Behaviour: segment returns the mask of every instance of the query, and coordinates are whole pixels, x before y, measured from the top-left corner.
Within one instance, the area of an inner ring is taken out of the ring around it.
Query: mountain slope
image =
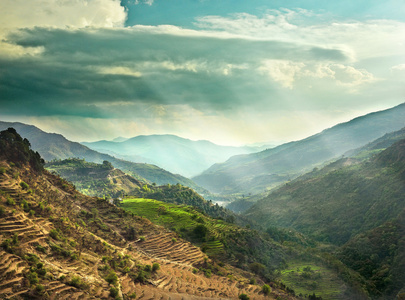
[[[195,182],[213,192],[225,194],[236,193],[258,193],[287,181],[324,162],[340,156],[349,150],[362,146],[389,132],[396,131],[405,126],[405,103],[390,109],[369,114],[335,126],[325,130],[320,133],[302,140],[281,145],[277,147],[257,153],[232,157],[224,163],[214,165],[200,175],[193,178]]]
[[[47,133],[34,126],[16,122],[14,123],[0,121],[0,130],[4,130],[10,127],[15,128],[21,136],[30,140],[32,144],[32,148],[40,154],[47,162],[55,159],[78,158],[91,162],[100,163],[107,161],[111,162],[113,166],[131,174],[133,176],[140,180],[145,179],[150,182],[154,182],[159,185],[180,183],[202,193],[208,193],[191,180],[180,175],[173,174],[157,166],[141,163],[134,163],[119,159],[107,154],[100,153],[78,143],[69,141],[60,134],[51,133]]]
[[[405,209],[405,140],[401,140],[372,158],[363,162],[359,162],[351,158],[344,158],[323,168],[304,175],[272,192],[267,198],[259,201],[245,212],[245,216],[252,218],[264,226],[273,226],[290,227],[309,235],[319,240],[327,241],[337,244],[343,244],[356,234],[372,229],[397,216]]]
[[[29,148],[29,144],[10,131],[6,134],[0,133],[0,242],[0,298],[5,299],[149,299],[190,299],[194,300],[227,298],[236,299],[241,292],[247,294],[254,299],[296,299],[284,291],[275,287],[269,296],[262,294],[260,286],[249,284],[252,273],[244,271],[226,264],[218,265],[206,257],[201,250],[173,233],[153,224],[145,218],[138,217],[101,199],[85,196],[77,192],[69,183],[39,167],[34,169],[30,162],[38,157]],[[8,153],[23,153],[28,155],[8,157]],[[207,277],[207,270],[212,268],[212,272]]]
[[[140,189],[145,183],[138,180],[124,173],[120,170],[115,168],[109,163],[106,161],[102,164],[90,163],[83,160],[73,158],[60,161],[56,161],[48,162],[45,166],[48,171],[55,172],[63,178],[73,183],[78,190],[84,194],[89,196],[108,197],[120,197],[131,192],[136,189]]]
[[[244,154],[259,151],[260,147],[242,147],[220,146],[206,140],[194,141],[173,135],[150,135],[148,136],[142,135],[120,142],[103,141],[93,142],[84,142],[83,144],[94,150],[106,153],[110,153],[117,157],[136,162],[143,162],[156,164],[167,170],[174,173],[178,173],[188,177],[196,175],[200,173],[215,163],[224,161],[230,157],[239,154]]]
[[[112,167],[110,163],[106,161],[102,164],[90,163],[83,160],[74,158],[60,161],[54,161],[46,163],[45,167],[48,171],[56,173],[63,178],[74,184],[77,189],[82,193],[89,196],[95,196],[103,198],[108,197],[124,197],[124,195],[135,196],[141,198],[149,198],[179,205],[187,205],[192,206],[197,209],[214,218],[220,218],[234,222],[236,219],[234,213],[228,210],[223,207],[206,200],[192,189],[179,184],[158,186],[155,184],[149,184],[140,181],[124,173],[120,170]],[[240,220],[240,225],[246,225],[246,222]]]
[[[405,210],[399,217],[369,231],[357,235],[344,245],[338,252],[338,257],[348,266],[359,273],[368,281],[369,291],[372,294],[381,299],[401,299],[400,294],[405,297]]]

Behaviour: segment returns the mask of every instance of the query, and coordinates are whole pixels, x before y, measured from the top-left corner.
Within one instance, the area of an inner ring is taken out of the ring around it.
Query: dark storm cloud
[[[292,43],[203,36],[191,36],[152,32],[145,28],[113,29],[94,29],[88,28],[79,30],[39,28],[18,30],[7,37],[7,42],[27,48],[31,47],[42,49],[42,54],[10,60],[0,59],[0,103],[5,114],[18,110],[19,114],[34,115],[72,115],[92,117],[107,117],[108,112],[100,108],[99,102],[127,101],[135,103],[166,104],[187,104],[198,108],[206,106],[216,109],[230,109],[236,105],[247,104],[253,99],[262,99],[265,94],[269,97],[277,91],[277,85],[271,84],[256,72],[261,61],[268,59],[295,59],[299,61],[344,61],[348,58],[340,50],[298,45]]]

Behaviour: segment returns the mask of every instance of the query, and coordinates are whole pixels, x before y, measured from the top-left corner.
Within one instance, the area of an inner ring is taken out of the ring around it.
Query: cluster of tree
[[[22,164],[29,163],[36,172],[42,172],[43,168],[44,161],[38,153],[31,150],[31,145],[29,141],[25,138],[23,139],[17,132],[14,128],[7,128],[9,129],[0,132],[0,156],[14,163],[18,164]]]

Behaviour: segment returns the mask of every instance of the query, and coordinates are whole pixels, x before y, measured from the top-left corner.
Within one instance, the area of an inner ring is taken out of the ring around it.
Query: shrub
[[[248,300],[251,298],[246,294],[240,294],[239,297],[240,300]]]
[[[13,236],[12,241],[13,244],[16,245],[18,244],[18,234],[15,233]]]
[[[251,278],[250,280],[250,284],[255,285],[256,283],[256,279],[255,278]]]
[[[27,274],[27,278],[32,285],[37,284],[39,282],[37,273],[35,272],[30,272]]]
[[[46,253],[46,248],[42,246],[39,244],[38,244],[35,246],[37,251],[39,252]]]
[[[1,217],[5,214],[5,210],[3,206],[0,206],[0,217]]]
[[[6,201],[6,204],[10,206],[13,205],[15,205],[16,204],[14,200],[12,198],[8,197]]]
[[[150,272],[152,271],[152,266],[150,265],[145,265],[144,267],[144,271],[149,273]]]
[[[43,285],[39,284],[37,284],[35,289],[38,293],[42,293],[44,290],[45,289]]]
[[[88,285],[86,283],[82,282],[81,278],[78,276],[73,276],[70,281],[69,284],[70,285],[80,289],[84,289],[88,287]]]
[[[114,287],[111,287],[110,290],[110,295],[112,298],[116,298],[118,296],[119,292],[118,288]]]
[[[113,285],[116,285],[118,280],[118,276],[117,275],[114,271],[111,271],[107,276],[105,279],[107,282]]]
[[[30,207],[27,201],[25,200],[23,200],[21,204],[21,207],[25,210],[23,211],[28,212],[30,209]]]
[[[5,174],[6,173],[6,169],[4,167],[0,167],[0,174]]]
[[[271,289],[269,285],[265,284],[262,286],[262,292],[266,295],[268,295],[271,291]]]
[[[177,241],[177,239],[173,237],[171,241],[173,242],[171,243],[176,243]]]
[[[21,180],[20,185],[24,190],[27,190],[29,187],[29,185],[23,181],[22,182]]]
[[[59,234],[59,232],[55,229],[51,229],[51,232],[50,230],[49,234],[53,239],[58,240],[60,239]]]
[[[160,265],[157,263],[153,263],[152,267],[152,271],[155,272],[160,269]]]
[[[128,295],[128,297],[132,299],[135,299],[136,297],[136,293],[134,292]]]
[[[144,241],[146,240],[145,236],[141,236],[140,235],[139,240],[143,242]]]

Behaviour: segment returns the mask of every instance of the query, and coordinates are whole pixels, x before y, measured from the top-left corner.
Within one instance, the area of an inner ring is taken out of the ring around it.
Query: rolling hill
[[[376,139],[389,132],[396,131],[405,126],[405,103],[393,108],[365,115],[335,126],[303,140],[288,143],[258,153],[234,156],[223,163],[214,165],[200,175],[192,178],[196,183],[214,193],[229,194],[242,193],[246,194],[251,193],[255,194],[265,191],[282,183],[290,180],[328,161],[341,156],[348,151],[362,146]]]
[[[175,184],[179,183],[194,189],[198,192],[206,194],[209,192],[200,187],[191,180],[180,175],[171,173],[157,166],[143,163],[135,163],[119,159],[107,154],[100,153],[78,143],[70,141],[61,135],[53,133],[47,133],[34,126],[16,122],[13,123],[0,121],[0,130],[4,130],[10,127],[15,128],[21,136],[31,141],[32,147],[37,152],[47,161],[71,158],[77,158],[84,159],[89,162],[101,163],[105,161],[111,162],[113,166],[125,172],[127,172],[138,180],[142,180],[146,179],[150,184],[154,182],[159,185],[170,184]]]
[[[141,135],[126,140],[122,142],[107,141],[89,142],[83,142],[82,144],[94,150],[105,153],[109,153],[115,156],[129,161],[149,163],[155,164],[173,173],[177,173],[189,177],[197,175],[215,163],[225,161],[230,157],[239,154],[244,154],[256,152],[263,150],[263,147],[241,147],[221,146],[205,140],[194,141],[173,135],[148,135],[150,136]]]

